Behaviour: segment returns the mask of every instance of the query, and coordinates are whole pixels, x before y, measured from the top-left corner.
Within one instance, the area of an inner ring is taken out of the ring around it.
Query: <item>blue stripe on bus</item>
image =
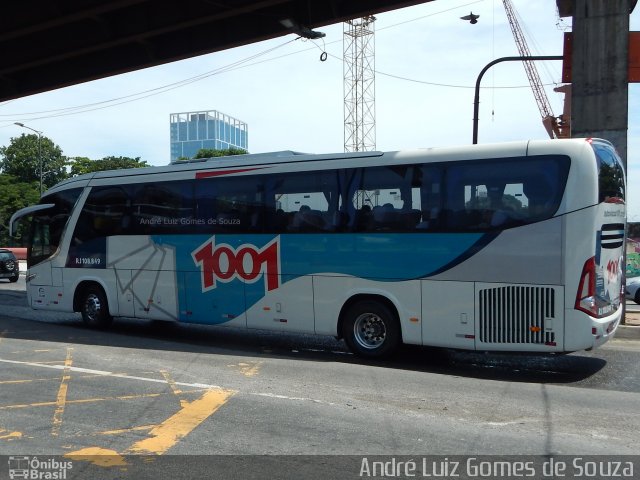
[[[384,281],[403,281],[428,277],[449,269],[475,254],[495,238],[497,234],[466,233],[446,234],[390,234],[317,234],[307,235],[281,234],[279,240],[281,285],[304,275],[322,274],[327,275],[347,275],[369,280]],[[174,247],[176,252],[176,265],[179,289],[180,319],[187,322],[223,323],[242,314],[266,295],[265,283],[261,280],[243,284],[239,278],[226,282],[217,281],[214,288],[203,291],[201,267],[195,263],[192,253],[212,237],[200,235],[157,235],[151,237],[155,243]],[[250,235],[215,235],[215,245],[226,244],[233,249],[249,244],[260,250],[278,237],[272,234]]]

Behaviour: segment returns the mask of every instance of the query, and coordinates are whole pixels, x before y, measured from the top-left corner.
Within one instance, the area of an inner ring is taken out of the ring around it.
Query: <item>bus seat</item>
[[[356,231],[368,231],[372,230],[373,226],[373,216],[370,205],[364,205],[356,212],[355,225]]]
[[[291,230],[294,231],[308,232],[313,231],[319,231],[325,229],[325,222],[319,210],[311,210],[310,207],[306,205],[302,205],[299,211],[294,214],[291,224]]]
[[[392,204],[386,203],[381,206],[377,206],[373,208],[372,212],[373,216],[373,220],[375,228],[379,230],[383,230],[392,229],[397,222],[397,218],[396,214],[395,209]]]
[[[332,231],[343,231],[348,224],[350,219],[348,213],[340,211],[337,211],[330,215],[330,219],[327,223],[328,225],[328,229]]]
[[[403,213],[404,219],[404,223],[405,229],[410,230],[415,229],[420,222],[422,214],[420,210],[413,209]]]
[[[263,215],[261,211],[257,210],[250,213],[249,218],[249,229],[254,232],[258,232],[262,231],[263,227]]]

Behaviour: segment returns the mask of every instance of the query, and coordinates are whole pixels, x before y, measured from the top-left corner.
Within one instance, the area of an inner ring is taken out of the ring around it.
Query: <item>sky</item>
[[[248,123],[250,153],[286,150],[320,153],[344,151],[343,33],[343,24],[318,28],[327,36],[314,42],[297,38],[293,35],[0,103],[0,145],[8,145],[12,137],[31,132],[13,124],[17,121],[37,130],[60,146],[67,157],[82,156],[97,159],[107,156],[139,157],[153,165],[169,164],[169,115],[178,112],[217,110]],[[441,0],[377,15],[375,25],[375,71],[376,149],[383,151],[472,144],[473,87],[480,70],[493,59],[518,54],[501,0]],[[484,76],[480,98],[479,143],[547,138],[522,63],[510,62],[496,65]],[[571,19],[558,19],[555,0],[513,0],[532,55],[562,55],[563,31],[570,31]],[[629,103],[628,162],[628,221],[640,221],[640,84],[630,84]],[[535,62],[555,115],[562,113],[563,95],[552,91],[561,81],[561,61]],[[640,6],[631,16],[631,30],[640,30]],[[458,18],[472,12],[481,16],[475,26]],[[322,52],[327,51],[327,61],[319,60]]]

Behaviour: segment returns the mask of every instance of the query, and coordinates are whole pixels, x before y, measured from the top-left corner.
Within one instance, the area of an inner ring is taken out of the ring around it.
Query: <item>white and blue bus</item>
[[[27,280],[27,299],[32,308],[80,313],[88,325],[105,328],[115,316],[343,337],[352,351],[371,358],[391,354],[401,343],[473,350],[557,353],[596,348],[612,336],[621,318],[622,263],[625,226],[625,176],[619,156],[608,141],[571,139],[381,153],[371,152],[311,155],[288,152],[228,157],[141,169],[100,172],[65,180],[47,191],[38,205],[18,211],[11,222],[24,215],[31,219]]]

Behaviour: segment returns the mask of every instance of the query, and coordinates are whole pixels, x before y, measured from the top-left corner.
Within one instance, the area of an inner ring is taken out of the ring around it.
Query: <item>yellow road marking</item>
[[[62,419],[67,401],[68,383],[70,379],[70,369],[73,363],[72,356],[73,348],[68,347],[67,350],[67,356],[64,364],[65,366],[63,373],[56,400],[56,407],[52,422],[52,436],[58,436],[62,423]]]
[[[263,364],[265,362],[261,361],[257,361],[259,362],[251,362],[254,364],[249,366],[249,367],[245,369],[241,369],[241,371],[244,375],[248,377],[252,377],[256,375]]]
[[[98,398],[75,400],[70,400],[66,402],[66,405],[75,404],[80,404],[93,403],[114,400],[127,400],[143,398],[148,398],[159,397],[166,394],[160,393],[148,394],[134,395],[111,397]],[[56,402],[36,402],[38,403],[26,404],[19,404],[3,406],[0,406],[0,410],[6,410],[19,409],[33,407],[47,407],[56,405]]]
[[[206,391],[202,397],[186,404],[175,414],[151,430],[150,437],[134,444],[124,453],[135,454],[153,454],[162,455],[227,402],[227,400],[237,392],[229,390],[218,389]]]
[[[69,458],[75,461],[87,461],[98,466],[106,467],[125,466],[127,465],[125,459],[114,450],[105,449],[97,447],[89,447],[74,452],[70,452],[64,455],[65,458]]]
[[[232,368],[237,368],[245,377],[251,377],[256,376],[264,362],[262,361],[256,361],[254,362],[250,362],[246,363],[242,362],[237,364],[227,365]]]
[[[61,379],[60,375],[55,377],[46,378],[34,379],[12,380],[10,380],[0,381],[0,385],[9,384],[17,384],[28,383],[44,381],[50,381],[59,380]]]
[[[167,383],[170,387],[172,391],[175,395],[179,397],[180,394],[183,393],[182,390],[180,390],[175,382],[172,378],[168,371],[162,370],[160,370],[160,372],[165,379]],[[178,399],[182,408],[186,405],[186,401],[182,399]]]
[[[4,439],[11,440],[18,438],[21,438],[23,434],[22,433],[17,431],[11,432],[10,432],[6,430],[0,429],[0,439]]]
[[[7,384],[18,384],[38,382],[53,381],[60,381],[62,376],[54,376],[56,377],[42,378],[31,379],[13,380],[8,380],[0,381],[0,385]],[[75,378],[80,379],[103,378],[103,375],[76,375]],[[124,372],[118,375],[126,375]]]

